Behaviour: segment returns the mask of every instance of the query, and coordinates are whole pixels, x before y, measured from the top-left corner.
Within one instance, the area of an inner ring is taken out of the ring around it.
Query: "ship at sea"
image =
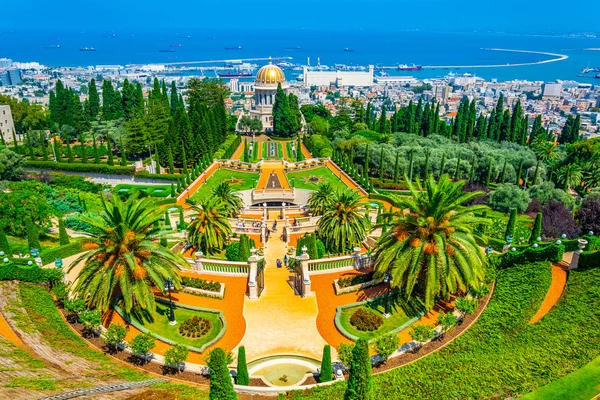
[[[251,77],[252,75],[253,74],[249,71],[232,71],[228,72],[218,72],[217,75],[222,78],[227,78],[246,77]]]
[[[300,50],[300,46],[289,46],[284,48],[287,50]]]
[[[241,46],[229,46],[224,48],[226,49],[224,50],[241,50],[244,48]]]
[[[56,44],[52,45],[46,45],[43,47],[50,49],[60,49],[61,47],[61,45],[59,44]]]
[[[345,47],[344,52],[352,52],[356,51],[354,49],[346,48]]]
[[[183,46],[180,44],[171,44],[170,47],[173,48],[180,48]]]
[[[83,47],[79,49],[81,50],[79,51],[84,52],[94,52],[97,50],[93,47]]]
[[[413,64],[411,65],[402,64],[398,66],[398,70],[401,71],[420,71],[422,68],[422,66]]]
[[[170,49],[159,49],[158,52],[160,52],[171,53],[177,51],[173,48],[168,48]]]

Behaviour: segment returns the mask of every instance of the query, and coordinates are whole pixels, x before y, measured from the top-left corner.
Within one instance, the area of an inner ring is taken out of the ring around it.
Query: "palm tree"
[[[151,316],[155,310],[153,286],[162,288],[166,279],[172,279],[176,288],[180,288],[180,279],[177,272],[186,262],[182,256],[161,245],[160,240],[168,239],[172,232],[157,222],[162,220],[165,211],[157,207],[154,200],[149,198],[141,200],[132,195],[125,203],[117,196],[113,196],[110,202],[103,199],[103,211],[93,217],[82,215],[81,220],[91,226],[88,236],[83,242],[83,246],[87,251],[71,264],[69,272],[83,260],[84,264],[77,278],[73,291],[76,296],[85,299],[87,305],[104,311],[108,309],[112,300],[120,294],[123,298],[123,306],[126,312],[143,311]]]
[[[224,205],[226,209],[226,216],[232,218],[236,217],[239,211],[243,206],[244,204],[239,194],[234,191],[229,183],[225,182],[222,182],[214,188],[213,188],[212,192],[212,196],[218,198]]]
[[[465,290],[470,286],[478,284],[484,277],[485,256],[475,240],[474,228],[479,224],[488,224],[488,219],[474,217],[474,213],[485,208],[485,206],[464,206],[464,204],[483,194],[483,192],[462,192],[465,181],[451,182],[447,174],[442,176],[437,184],[432,176],[424,181],[424,188],[419,180],[414,184],[407,180],[412,196],[399,198],[400,211],[391,214],[390,229],[380,237],[375,249],[375,261],[374,266],[377,276],[391,275],[390,285],[404,290],[405,295],[410,299],[416,287],[423,298],[426,309],[431,309],[440,295],[446,298],[450,294]]]
[[[357,193],[347,190],[334,192],[332,197],[331,204],[320,219],[318,223],[319,230],[324,237],[326,247],[331,251],[340,251],[348,250],[360,245],[368,233],[370,228],[370,222],[360,210],[362,208],[359,202],[361,199]]]
[[[592,164],[586,173],[585,176],[585,183],[587,188],[593,188],[600,187],[600,165],[594,164]]]
[[[545,162],[555,159],[559,156],[556,151],[556,147],[554,143],[544,140],[536,140],[533,146],[533,150],[536,156],[540,161]]]
[[[568,192],[570,192],[572,186],[576,186],[580,184],[582,180],[583,176],[581,167],[577,164],[573,163],[570,163],[563,166],[558,170],[557,181],[565,187],[566,187]]]
[[[227,211],[226,206],[218,197],[210,197],[206,198],[197,205],[191,207],[196,213],[188,227],[188,240],[192,243],[199,249],[207,254],[213,254],[223,249],[225,243],[228,237],[232,232],[227,216]]]
[[[328,182],[323,182],[318,185],[316,190],[311,194],[307,204],[314,215],[323,215],[327,209],[331,208],[334,193],[333,186]]]

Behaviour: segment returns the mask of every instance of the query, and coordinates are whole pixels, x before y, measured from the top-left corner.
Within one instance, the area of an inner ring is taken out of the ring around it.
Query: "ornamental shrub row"
[[[77,240],[69,244],[50,248],[46,247],[43,248],[40,257],[44,265],[52,262],[56,259],[59,258],[63,259],[79,253],[83,251],[83,249],[80,241]]]
[[[360,274],[349,277],[340,278],[338,281],[338,285],[340,288],[344,288],[364,283],[371,281],[373,278],[374,272],[370,272],[366,274]]]
[[[181,178],[182,178],[183,175],[175,174],[152,174],[145,170],[141,170],[143,171],[139,171],[135,172],[135,177],[147,179],[159,180],[172,181],[176,181]]]
[[[48,170],[67,171],[74,172],[93,173],[119,175],[127,175],[129,176],[134,175],[134,166],[112,166],[105,164],[94,164],[72,163],[64,163],[49,161],[39,161],[25,160],[25,166],[32,168],[36,168]]]
[[[578,266],[583,269],[600,267],[600,251],[588,251],[586,252],[582,252],[579,259]]]
[[[3,263],[0,267],[0,280],[16,280],[24,282],[39,283],[48,283],[52,285],[61,281],[63,276],[63,270],[56,268],[41,268],[36,265],[28,266],[21,266],[12,261],[8,263]]]
[[[185,286],[215,292],[219,292],[221,288],[221,283],[213,281],[209,281],[202,279],[186,277],[184,276],[182,279],[182,284]]]
[[[229,159],[233,154],[241,142],[241,136],[233,134],[232,133],[213,155],[213,159]]]
[[[547,246],[535,248],[533,247],[529,247],[522,251],[509,252],[493,257],[498,260],[497,268],[502,269],[510,267],[519,264],[526,264],[544,261],[557,262],[561,261],[565,249],[563,245],[553,244]]]

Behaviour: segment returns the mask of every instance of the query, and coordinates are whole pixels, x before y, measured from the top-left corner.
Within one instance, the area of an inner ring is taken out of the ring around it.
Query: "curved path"
[[[563,294],[567,280],[567,275],[566,266],[559,264],[553,263],[552,268],[552,280],[548,291],[539,309],[529,322],[530,324],[534,324],[543,318],[555,305]]]

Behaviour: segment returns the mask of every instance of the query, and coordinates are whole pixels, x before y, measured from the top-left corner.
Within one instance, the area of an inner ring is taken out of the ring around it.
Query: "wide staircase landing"
[[[278,232],[272,234],[266,245],[265,254],[266,267],[264,273],[264,289],[259,299],[253,300],[246,298],[244,306],[244,315],[247,324],[246,333],[241,343],[245,346],[249,361],[255,359],[272,355],[283,354],[292,354],[309,356],[317,359],[321,359],[323,347],[326,343],[317,331],[316,318],[318,311],[316,296],[312,296],[305,298],[295,294],[293,287],[293,272],[288,271],[284,266],[278,269],[275,264],[277,259],[283,260],[287,250],[285,242],[281,241]]]

